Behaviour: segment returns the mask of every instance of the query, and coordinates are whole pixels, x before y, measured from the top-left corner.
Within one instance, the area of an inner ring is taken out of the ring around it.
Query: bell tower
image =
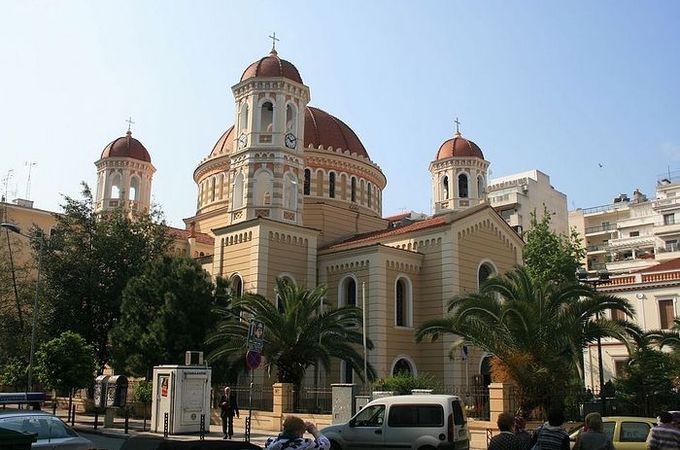
[[[489,162],[485,160],[481,149],[474,142],[463,137],[460,131],[460,122],[456,119],[456,131],[453,138],[446,141],[441,145],[434,160],[430,164],[430,170],[432,177],[433,212],[436,214],[441,212],[462,210],[486,202],[487,195],[486,190]]]
[[[235,103],[236,116],[233,149],[230,158],[229,181],[231,185],[228,214],[230,224],[261,217],[302,226],[304,167],[304,128],[305,108],[310,99],[310,89],[304,85],[297,69],[289,62],[279,58],[274,46],[277,39],[273,36],[274,44],[269,55],[250,65],[243,74],[239,83],[232,87]]]
[[[104,149],[99,160],[95,162],[97,170],[97,183],[95,197],[95,212],[101,212],[121,208],[132,214],[140,213],[145,214],[149,212],[150,208],[151,189],[154,170],[149,153],[140,141],[132,137],[130,126],[128,127],[126,135],[111,142]],[[133,123],[129,118],[129,125]]]

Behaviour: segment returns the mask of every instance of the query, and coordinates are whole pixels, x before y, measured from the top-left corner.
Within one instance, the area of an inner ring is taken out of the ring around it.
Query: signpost
[[[250,435],[252,416],[252,395],[254,380],[254,370],[260,366],[261,362],[261,355],[264,343],[264,332],[265,330],[264,323],[254,318],[249,321],[249,325],[247,341],[246,365],[251,371],[249,390],[249,413],[246,421],[245,438],[246,442],[250,442]]]

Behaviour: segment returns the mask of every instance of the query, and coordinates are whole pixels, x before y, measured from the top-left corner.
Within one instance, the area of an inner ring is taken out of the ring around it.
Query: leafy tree
[[[152,389],[153,383],[150,381],[143,380],[138,382],[134,392],[134,400],[138,402],[144,403],[146,404],[151,403],[152,399],[152,393],[153,395]]]
[[[555,395],[564,394],[571,380],[582,379],[581,369],[582,349],[585,345],[596,340],[598,336],[612,336],[623,340],[627,338],[625,325],[596,315],[610,309],[619,310],[630,316],[634,312],[626,299],[599,294],[591,288],[572,281],[568,283],[543,283],[532,278],[527,268],[518,268],[504,275],[490,278],[476,292],[463,294],[452,299],[448,306],[449,316],[424,323],[416,333],[417,342],[427,339],[436,340],[441,334],[454,334],[457,338],[451,350],[451,354],[466,341],[496,356],[491,368],[504,374],[519,387],[521,404],[526,410],[563,400]]]
[[[415,376],[403,374],[399,374],[384,378],[378,379],[373,385],[376,390],[391,391],[395,392],[398,394],[411,394],[412,390],[417,389],[429,389],[436,390],[442,387],[441,385],[435,377],[428,373]]]
[[[214,285],[210,276],[197,262],[190,259],[166,256],[149,264],[141,274],[130,279],[124,291],[119,321],[111,333],[113,364],[116,369],[137,376],[149,376],[154,365],[183,362],[185,350],[204,350],[206,335],[215,325],[218,316],[211,312],[214,307],[227,304],[227,282],[220,277]]]
[[[648,332],[648,336],[663,349],[663,347],[669,347],[675,351],[680,353],[680,319],[675,318],[674,322],[671,330],[655,330]]]
[[[279,304],[283,312],[279,312],[276,304],[260,295],[246,294],[242,297],[234,300],[232,308],[218,308],[221,319],[216,330],[207,341],[218,346],[209,356],[210,361],[225,359],[231,362],[244,359],[247,349],[248,321],[238,319],[242,317],[254,317],[263,322],[266,328],[263,351],[265,368],[270,372],[276,367],[277,382],[289,382],[300,388],[305,371],[310,367],[319,365],[329,371],[332,358],[347,361],[363,379],[363,356],[356,346],[362,344],[361,324],[363,315],[358,307],[345,306],[334,309],[327,308],[323,303],[326,291],[325,287],[306,289],[298,287],[281,279],[277,279],[277,291]],[[373,367],[368,364],[369,380],[376,376]],[[374,346],[369,339],[367,346],[371,350]]]
[[[119,316],[122,293],[129,279],[139,274],[146,263],[164,254],[169,247],[171,241],[162,222],[159,212],[153,212],[149,215],[137,214],[133,217],[121,210],[114,210],[101,215],[95,214],[95,203],[89,187],[83,183],[82,200],[65,197],[64,213],[56,216],[57,222],[49,240],[44,243],[43,268],[46,290],[44,297],[50,299],[47,311],[49,316],[46,322],[49,331],[52,335],[71,330],[81,335],[94,347],[97,363],[100,369],[109,359],[108,335]]]
[[[7,359],[0,367],[0,385],[11,387],[15,391],[21,391],[26,389],[27,381],[27,361],[18,357]]]
[[[71,394],[74,389],[89,387],[94,378],[95,370],[95,363],[93,349],[80,335],[67,330],[59,336],[41,345],[35,356],[35,371],[39,380],[49,388],[62,392],[67,392]]]
[[[534,280],[542,283],[547,282],[560,283],[574,281],[576,271],[580,266],[580,262],[585,255],[585,249],[581,246],[581,241],[575,229],[571,230],[569,236],[555,233],[550,228],[552,214],[544,207],[542,218],[538,220],[536,210],[531,213],[530,229],[523,235],[526,243],[523,249],[523,263]]]

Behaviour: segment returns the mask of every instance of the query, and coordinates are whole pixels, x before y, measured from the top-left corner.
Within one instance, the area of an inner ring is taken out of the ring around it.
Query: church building
[[[487,200],[488,164],[480,148],[459,132],[432,151],[431,172],[433,216],[415,217],[409,214],[383,218],[382,201],[388,179],[353,130],[344,121],[317,107],[310,106],[311,92],[296,67],[273,51],[247,67],[232,88],[234,119],[192,174],[199,190],[195,214],[185,220],[186,230],[171,229],[177,240],[177,251],[197,258],[211,274],[229,279],[233,290],[260,294],[276,302],[275,279],[280,276],[299,286],[327,285],[329,304],[366,306],[367,335],[376,346],[367,356],[381,378],[400,372],[433,374],[446,386],[466,386],[473,377],[488,373],[488,356],[471,348],[466,360],[449,358],[450,337],[431,343],[415,344],[414,333],[423,322],[445,315],[448,301],[455,295],[474,290],[490,275],[505,272],[521,263],[522,238],[492,209]],[[145,147],[129,133],[108,145],[98,161],[97,204],[100,209],[122,206],[143,212],[149,209],[152,177],[155,170]],[[339,360],[330,373],[321,374],[321,384],[358,381],[358,377]]]

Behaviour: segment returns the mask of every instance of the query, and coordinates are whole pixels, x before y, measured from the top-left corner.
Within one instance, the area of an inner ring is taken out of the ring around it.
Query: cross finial
[[[456,119],[454,122],[456,125],[456,135],[460,135],[460,122],[457,116]]]
[[[272,52],[276,52],[275,46],[277,41],[280,41],[280,39],[276,38],[276,33],[274,32],[273,34],[268,37],[271,39],[272,39]]]
[[[128,124],[128,129],[127,131],[130,135],[131,133],[131,125],[135,124],[135,123],[130,116],[126,121]]]

